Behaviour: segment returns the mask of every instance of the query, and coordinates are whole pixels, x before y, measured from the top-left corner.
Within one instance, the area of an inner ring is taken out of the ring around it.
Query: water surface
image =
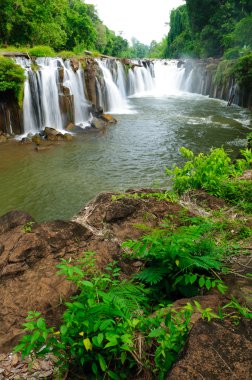
[[[85,204],[89,200],[101,191],[124,190],[131,187],[144,187],[156,186],[169,187],[169,180],[165,174],[165,167],[181,163],[182,159],[178,149],[183,145],[197,153],[201,151],[206,152],[212,147],[224,146],[235,156],[239,150],[245,146],[247,133],[251,131],[252,123],[251,112],[235,106],[227,107],[225,102],[198,95],[181,93],[180,94],[163,97],[130,98],[129,102],[131,109],[136,112],[123,115],[117,115],[118,123],[108,128],[105,132],[85,134],[76,136],[74,141],[69,143],[61,143],[52,147],[48,150],[36,152],[33,144],[25,145],[16,143],[0,144],[0,216],[11,209],[18,209],[28,212],[38,221],[61,218],[68,219],[80,210]]]

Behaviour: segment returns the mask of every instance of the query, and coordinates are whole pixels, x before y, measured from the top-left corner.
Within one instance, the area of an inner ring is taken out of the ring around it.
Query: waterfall
[[[69,88],[71,93],[74,97],[74,110],[75,124],[80,126],[84,126],[84,127],[89,125],[90,114],[89,109],[89,104],[85,96],[84,89],[84,82],[83,71],[81,67],[75,72],[71,69],[70,61],[65,61],[64,65],[65,69],[64,82],[63,81],[64,86]]]
[[[64,61],[60,58],[37,58],[35,62],[25,58],[16,58],[17,63],[21,65],[26,71],[26,79],[24,89],[23,114],[25,134],[35,133],[46,127],[51,127],[62,131],[69,122],[82,127],[90,126],[90,104],[85,95],[85,81],[84,72],[81,65],[75,72],[72,68],[69,60]],[[175,95],[181,90],[195,92],[204,90],[205,81],[199,80],[199,72],[193,69],[185,70],[184,65],[178,68],[178,60],[161,60],[147,61],[133,60],[124,66],[120,60],[106,58],[96,60],[95,76],[94,80],[96,99],[96,106],[102,107],[105,112],[120,114],[132,113],[129,98],[149,96],[161,97]]]
[[[163,60],[155,62],[154,68],[155,76],[155,87],[154,94],[157,96],[165,96],[177,94],[181,89],[184,73],[184,68],[178,68],[177,61]]]
[[[117,113],[115,114],[126,113],[129,109],[129,108],[124,90],[124,85],[123,87],[120,79],[120,83],[121,87],[118,87],[118,80],[116,84],[111,73],[111,72],[104,61],[98,59],[97,61],[103,73],[104,78],[106,87],[106,98],[107,102],[103,101],[103,104],[107,103],[108,109],[107,111],[111,113]]]

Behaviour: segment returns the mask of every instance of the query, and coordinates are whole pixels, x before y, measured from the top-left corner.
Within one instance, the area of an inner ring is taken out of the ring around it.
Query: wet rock
[[[67,141],[72,141],[73,140],[73,136],[71,134],[67,133],[66,133],[62,136],[64,136],[64,140]]]
[[[237,379],[250,380],[252,372],[252,364],[251,360],[252,354],[252,321],[243,319],[238,327],[225,320],[213,320],[209,322],[200,319],[194,326],[190,333],[188,341],[180,359],[174,366],[166,378],[166,380],[176,380],[180,379],[187,380],[198,380],[202,379],[209,380],[235,380]]]
[[[43,142],[43,141],[40,135],[38,134],[37,134],[33,136],[31,140],[33,140],[31,141],[37,145],[41,145]]]
[[[57,129],[46,127],[45,126],[45,130],[44,130],[47,137],[50,136],[55,136],[60,133],[56,130]]]
[[[60,83],[63,83],[64,81],[64,67],[60,67],[58,70],[59,75],[59,79]]]
[[[91,126],[94,128],[99,129],[103,129],[107,126],[107,122],[105,120],[94,117],[93,118],[91,122]]]
[[[73,70],[75,73],[79,68],[79,62],[77,58],[71,58],[70,63]]]
[[[75,129],[75,125],[73,123],[69,123],[65,129],[69,131],[73,131]]]
[[[117,123],[117,121],[113,116],[109,114],[104,114],[104,112],[101,116],[102,119],[111,124],[113,124]]]

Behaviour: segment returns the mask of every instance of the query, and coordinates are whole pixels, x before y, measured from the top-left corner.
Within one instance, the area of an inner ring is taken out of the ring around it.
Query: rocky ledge
[[[20,337],[22,324],[29,310],[40,310],[50,324],[59,322],[63,309],[63,302],[76,292],[74,286],[62,277],[58,276],[56,266],[62,258],[68,259],[81,257],[86,250],[96,252],[97,264],[101,269],[113,260],[117,260],[125,277],[138,271],[143,263],[122,258],[122,251],[121,243],[127,239],[139,238],[145,231],[136,226],[144,223],[147,228],[158,226],[165,217],[172,216],[174,223],[180,225],[180,215],[196,216],[224,206],[224,202],[203,193],[192,193],[179,204],[149,196],[154,191],[141,189],[148,197],[135,197],[136,191],[129,191],[123,196],[116,197],[114,193],[102,193],[90,202],[70,221],[54,221],[37,224],[31,216],[19,211],[12,211],[0,218],[0,292],[1,296],[0,323],[0,379],[28,379],[47,378],[52,372],[51,360],[39,362],[29,370],[27,362],[20,362],[20,358],[9,354]],[[196,313],[193,317],[194,326],[189,336],[187,344],[179,360],[169,373],[167,379],[176,380],[180,379],[187,380],[200,379],[213,380],[237,379],[250,380],[252,371],[251,365],[252,349],[252,327],[250,321],[244,320],[236,327],[227,322],[213,320],[209,322],[201,320]],[[215,310],[234,295],[240,300],[252,304],[251,282],[243,275],[251,271],[251,254],[230,260],[230,266],[240,269],[227,277],[226,281],[230,284],[228,295],[224,297],[212,291],[205,295],[195,298],[205,307],[210,307]],[[175,306],[179,307],[194,299],[177,300]]]

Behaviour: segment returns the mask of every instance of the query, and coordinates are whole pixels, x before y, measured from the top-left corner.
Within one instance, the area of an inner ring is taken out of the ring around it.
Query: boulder
[[[71,134],[67,133],[66,132],[63,136],[65,141],[72,141],[73,140],[73,136]]]
[[[212,320],[208,322],[200,319],[193,327],[189,336],[188,341],[181,357],[173,367],[166,378],[166,380],[176,380],[180,379],[187,380],[198,380],[202,379],[209,380],[234,380],[238,379],[247,380],[251,380],[252,368],[252,320],[242,319],[239,325],[233,325],[229,320]]]
[[[113,116],[109,114],[104,114],[104,112],[101,116],[102,119],[111,124],[113,124],[117,123],[117,121]]]
[[[99,129],[103,129],[107,126],[107,122],[104,120],[100,118],[93,117],[92,121],[91,122],[91,126],[94,128]]]
[[[38,134],[37,134],[33,136],[31,140],[33,140],[31,141],[37,145],[41,145],[43,141],[40,135]]]

